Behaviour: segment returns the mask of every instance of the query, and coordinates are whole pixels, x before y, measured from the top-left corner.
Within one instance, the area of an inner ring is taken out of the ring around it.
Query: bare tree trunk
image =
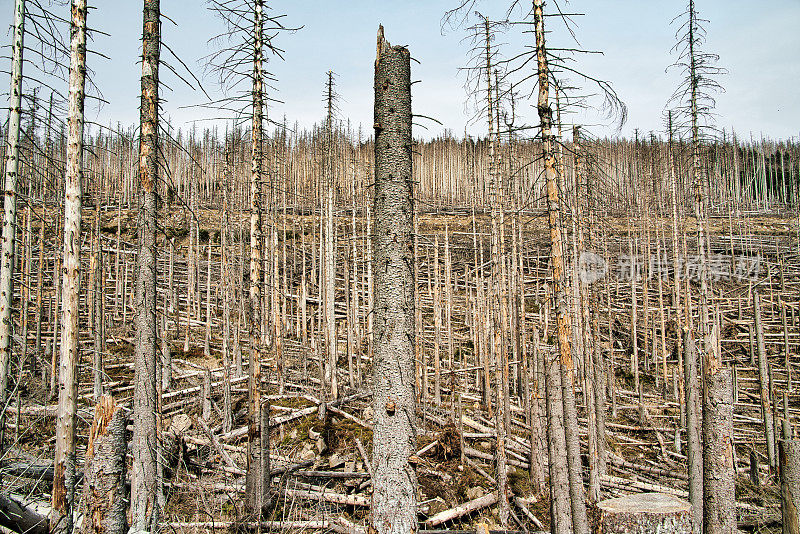
[[[252,103],[251,156],[252,166],[250,181],[250,319],[249,329],[250,335],[248,401],[248,444],[246,484],[247,492],[247,506],[251,514],[261,518],[266,502],[265,474],[261,471],[261,365],[259,328],[262,317],[261,309],[262,305],[261,291],[262,275],[261,186],[262,179],[263,133],[263,48],[264,4],[263,0],[255,0],[254,5]]]
[[[80,281],[82,169],[84,91],[86,67],[86,22],[87,8],[85,0],[73,0],[71,5],[69,98],[68,137],[65,182],[65,197],[63,287],[62,310],[63,325],[60,344],[59,389],[54,466],[54,474],[50,523],[52,532],[71,533],[72,527],[75,487],[75,433],[77,410],[79,346],[79,303]]]
[[[767,455],[771,470],[775,473],[776,464],[775,445],[774,422],[774,418],[770,396],[769,379],[769,363],[767,358],[762,320],[761,305],[761,299],[758,290],[753,290],[753,299],[755,323],[757,347],[758,366],[760,387],[760,399],[765,435]]]
[[[373,448],[374,489],[369,526],[378,534],[405,534],[417,531],[416,502],[416,474],[409,460],[415,449],[416,407],[414,389],[414,328],[413,273],[411,263],[413,218],[412,135],[410,56],[408,49],[400,46],[393,47],[385,40],[382,25],[378,31],[375,71],[375,186],[374,195],[375,217],[374,257],[375,289],[375,347],[373,384],[375,413]]]
[[[556,314],[557,336],[560,355],[561,384],[563,391],[564,426],[573,524],[576,532],[587,532],[588,528],[580,461],[576,408],[574,394],[574,368],[571,345],[569,337],[571,330],[563,258],[562,231],[560,208],[560,195],[558,189],[553,147],[552,122],[552,111],[549,104],[549,75],[545,39],[543,0],[534,0],[534,16],[539,87],[538,98],[538,111],[541,124],[543,154],[547,192],[548,220],[550,239],[551,280],[553,285],[553,308]]]
[[[800,440],[795,439],[779,441],[779,456],[780,460],[782,511],[783,534],[800,534],[800,483]]]
[[[131,481],[131,520],[133,529],[141,531],[155,531],[159,524],[157,466],[158,446],[157,409],[156,268],[157,197],[159,140],[158,132],[160,25],[160,0],[145,0],[143,12],[143,56],[141,85],[139,171],[141,194],[138,222],[139,249],[137,259],[135,334],[135,367],[133,460]]]
[[[84,511],[83,525],[81,531],[85,534],[125,534],[128,530],[126,511],[127,499],[127,489],[125,480],[126,468],[126,417],[123,409],[116,406],[112,397],[103,395],[95,406],[95,416],[90,432],[86,455],[83,505]]]
[[[730,369],[722,367],[722,359],[716,348],[719,331],[718,327],[714,325],[710,339],[711,350],[706,350],[705,371],[706,382],[703,415],[703,432],[704,442],[703,452],[704,532],[708,534],[735,534],[737,530],[735,491],[735,467],[733,453],[733,440],[734,436],[733,415],[732,373]]]
[[[16,221],[17,182],[20,158],[20,126],[22,89],[23,51],[25,12],[25,0],[15,0],[14,11],[14,30],[12,44],[12,68],[9,98],[9,125],[7,131],[7,138],[4,189],[4,216],[2,224],[2,243],[0,253],[0,406],[5,406],[7,401],[8,376],[13,344],[13,320],[11,315],[13,299],[13,277]],[[3,449],[5,422],[5,409],[0,411],[0,453]]]
[[[701,425],[697,378],[697,355],[695,343],[690,332],[686,331],[684,335],[684,359],[686,410],[686,429],[688,456],[688,461],[687,465],[689,485],[689,495],[692,506],[692,513],[693,525],[695,534],[702,532],[703,516],[703,475],[701,435]]]
[[[561,381],[562,377],[559,371],[559,359],[546,353],[543,356],[545,371],[545,390],[547,417],[547,432],[549,465],[549,478],[551,505],[551,533],[556,534],[569,534],[573,532],[573,523],[571,512],[568,471],[566,458],[567,452],[564,431],[564,419]]]
[[[639,493],[622,497],[608,499],[598,504],[597,509],[597,517],[596,534],[622,534],[634,532],[656,532],[660,534],[689,534],[692,530],[692,522],[690,504],[670,495],[659,493]]]

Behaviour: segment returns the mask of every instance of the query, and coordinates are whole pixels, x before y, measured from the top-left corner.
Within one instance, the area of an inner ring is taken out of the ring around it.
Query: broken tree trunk
[[[480,497],[439,513],[430,518],[425,522],[426,526],[431,527],[440,525],[496,503],[498,499],[497,493],[490,493]]]
[[[109,396],[102,396],[95,408],[95,416],[90,432],[86,455],[83,507],[84,514],[82,534],[125,534],[128,529],[126,511],[127,502],[126,471],[126,418],[123,409],[115,405],[113,398]]]
[[[415,451],[414,334],[413,272],[411,267],[413,214],[411,83],[409,50],[401,46],[392,47],[385,39],[382,25],[378,31],[374,81],[375,171],[374,202],[375,213],[374,268],[375,277],[374,336],[374,407],[375,419],[373,445],[373,492],[370,526],[377,534],[405,534],[417,530],[416,503],[416,473],[408,459]]]
[[[760,388],[760,399],[765,435],[767,454],[771,470],[775,472],[776,465],[775,456],[775,446],[774,423],[770,395],[770,390],[768,385],[769,363],[767,358],[761,312],[761,300],[760,295],[757,290],[753,290],[753,297],[754,313],[757,345],[758,365]]]

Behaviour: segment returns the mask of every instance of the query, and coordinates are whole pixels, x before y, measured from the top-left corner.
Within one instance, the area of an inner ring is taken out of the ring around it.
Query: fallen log
[[[0,525],[16,532],[27,534],[49,534],[49,524],[47,516],[39,513],[31,504],[24,501],[22,497],[12,494],[0,493]]]
[[[245,528],[250,529],[265,528],[269,531],[276,530],[328,530],[332,524],[328,521],[272,521],[250,522],[222,521],[211,521],[209,522],[169,522],[164,524],[174,529],[211,529],[216,530],[236,528]]]
[[[369,473],[363,472],[352,472],[330,471],[300,470],[291,473],[292,476],[306,478],[335,478],[342,479],[365,478],[370,478]]]
[[[490,493],[462,504],[450,509],[441,512],[428,519],[425,524],[430,527],[437,526],[447,522],[461,517],[483,508],[490,506],[496,503],[499,497],[494,493]]]
[[[348,495],[324,491],[295,489],[287,488],[283,493],[288,497],[293,497],[314,500],[321,500],[332,503],[353,506],[359,506],[366,507],[370,506],[370,499],[360,495]]]
[[[203,419],[204,418],[195,418],[196,421],[209,438],[213,446],[220,455],[223,460],[235,473],[243,475],[246,472],[236,464],[227,452],[221,445],[219,441]]]
[[[54,474],[54,470],[52,464],[47,465],[31,463],[14,462],[3,465],[0,471],[4,476],[8,476],[36,480],[52,482]]]

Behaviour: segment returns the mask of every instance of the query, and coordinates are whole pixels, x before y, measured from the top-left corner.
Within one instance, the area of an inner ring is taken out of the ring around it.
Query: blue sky
[[[473,110],[465,109],[464,77],[457,69],[466,65],[468,46],[465,29],[451,29],[442,34],[439,22],[445,10],[457,4],[457,0],[392,2],[380,0],[324,1],[283,0],[270,2],[274,12],[286,14],[285,24],[304,28],[278,37],[276,42],[285,52],[285,61],[271,60],[268,69],[277,77],[275,97],[285,103],[273,105],[269,115],[308,127],[325,115],[322,94],[327,70],[337,72],[340,118],[372,128],[372,82],[377,24],[385,25],[387,39],[394,44],[407,44],[418,63],[412,65],[412,77],[422,82],[414,85],[414,112],[437,118],[444,126],[419,119],[430,129],[415,128],[415,136],[437,135],[446,127],[461,136]],[[700,16],[709,20],[706,50],[717,53],[728,74],[718,79],[727,91],[717,95],[717,126],[746,137],[795,138],[800,132],[800,94],[795,85],[800,78],[800,31],[800,0],[775,0],[757,5],[743,0],[697,0]],[[667,100],[679,81],[677,71],[664,71],[676,59],[669,52],[674,43],[674,28],[669,22],[685,8],[685,1],[647,0],[561,0],[562,10],[586,14],[575,18],[577,35],[583,48],[602,51],[604,55],[581,55],[576,66],[590,74],[608,80],[628,106],[629,118],[620,133],[629,137],[634,130],[663,132],[662,116]],[[96,37],[91,45],[112,60],[91,56],[89,65],[108,105],[86,108],[92,121],[132,124],[138,121],[139,57],[142,2],[126,0],[95,1],[98,7],[90,12],[89,25],[111,35]],[[164,19],[164,40],[197,75],[212,95],[219,94],[213,78],[203,76],[201,58],[214,50],[206,41],[221,31],[220,23],[200,0],[161,0],[162,12],[178,25]],[[203,102],[203,94],[190,91],[173,75],[162,69],[162,78],[173,90],[163,92],[165,110],[176,126],[187,127],[187,121],[204,115],[200,110],[186,107]],[[531,36],[510,32],[498,37],[503,55],[512,56],[531,43]],[[594,135],[615,135],[615,128],[596,114],[579,113],[567,119],[589,124]],[[550,17],[552,34],[547,37],[551,46],[574,47],[562,24]],[[484,0],[476,8],[498,18],[506,2]],[[11,24],[12,0],[0,0],[0,26],[7,27]],[[535,111],[530,102],[521,104],[520,114],[534,123]],[[484,134],[485,126],[480,122],[469,127],[470,134]],[[4,45],[10,41],[10,33],[3,32]]]

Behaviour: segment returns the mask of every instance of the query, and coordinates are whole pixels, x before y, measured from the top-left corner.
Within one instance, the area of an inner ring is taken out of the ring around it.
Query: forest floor
[[[320,221],[312,215],[277,216],[277,250],[288,279],[282,291],[286,312],[282,337],[283,393],[279,393],[274,339],[262,349],[263,389],[270,403],[270,448],[273,495],[269,527],[275,530],[361,532],[365,524],[371,491],[368,465],[372,442],[371,365],[367,340],[366,239],[364,222],[359,215],[353,230],[349,213],[337,218],[338,252],[337,308],[349,305],[343,263],[349,260],[360,277],[358,319],[349,345],[344,312],[339,323],[339,400],[324,402],[319,379],[319,342],[315,338],[315,250]],[[243,366],[223,368],[222,343],[223,321],[220,258],[220,219],[218,210],[198,210],[200,254],[198,263],[199,315],[191,312],[186,299],[190,216],[175,210],[161,221],[164,236],[174,240],[178,310],[168,311],[159,297],[159,314],[166,313],[173,367],[173,382],[162,398],[161,433],[164,445],[165,524],[175,532],[236,531],[247,518],[243,505],[246,458],[246,334],[230,350],[245,353]],[[420,216],[420,300],[423,324],[422,355],[428,389],[418,400],[417,474],[420,521],[429,528],[472,529],[479,521],[500,528],[496,510],[491,504],[443,523],[431,520],[467,502],[475,502],[496,491],[494,456],[494,419],[482,397],[480,367],[475,350],[474,297],[468,283],[477,257],[490,257],[486,234],[474,233],[472,216],[456,212]],[[633,348],[630,282],[611,276],[621,257],[628,255],[630,234],[638,235],[636,256],[645,256],[642,228],[656,241],[671,244],[670,220],[633,221],[608,218],[595,237],[609,268],[609,276],[599,282],[598,339],[614,381],[607,389],[606,436],[608,468],[601,481],[602,498],[655,490],[688,499],[684,433],[681,429],[681,401],[675,393],[680,372],[674,347],[676,331],[671,307],[672,279],[665,281],[660,305],[658,277],[637,284],[639,391],[630,365]],[[753,280],[722,279],[714,282],[712,304],[719,316],[724,363],[736,369],[735,422],[736,492],[740,530],[777,533],[780,522],[779,487],[768,465],[760,407],[758,370],[754,364],[752,290],[756,286],[763,296],[766,349],[772,372],[770,389],[776,421],[787,418],[796,433],[800,423],[800,254],[797,217],[755,216],[743,218],[711,217],[708,229],[714,254],[761,258]],[[42,318],[42,346],[37,352],[31,325],[25,339],[27,359],[11,369],[18,384],[8,406],[1,474],[4,489],[31,503],[47,503],[51,489],[56,410],[48,376],[52,356],[53,310]],[[136,223],[134,212],[108,210],[100,219],[105,267],[105,339],[103,389],[128,408],[133,394],[133,247]],[[530,477],[531,427],[520,378],[511,385],[511,434],[507,448],[514,517],[510,529],[549,530],[549,490]],[[544,214],[528,214],[521,244],[525,302],[524,352],[533,350],[532,331],[546,332],[547,229]],[[85,317],[82,321],[77,463],[80,471],[93,414],[92,377],[93,334]],[[447,344],[446,327],[433,319],[445,306],[435,282],[444,285],[443,259],[433,260],[447,238],[450,248],[453,346]],[[309,284],[307,343],[298,325],[301,265],[305,265]],[[247,216],[231,217],[233,263],[245,263],[246,246],[239,247],[239,229],[247,242]],[[222,429],[224,376],[231,377],[233,427]],[[433,402],[433,355],[437,343],[442,355],[441,403]],[[585,392],[579,380],[576,392],[583,453],[587,453]],[[542,430],[545,416],[541,379],[535,376],[532,392]],[[160,257],[159,294],[168,293],[168,252]],[[211,317],[206,316],[207,246],[211,246]],[[211,373],[210,410],[203,419],[203,381]],[[45,256],[54,259],[57,239],[45,232]],[[555,351],[552,335],[534,341],[543,353]],[[44,302],[53,301],[53,280],[45,281]],[[546,440],[534,445],[546,467]],[[211,323],[208,354],[203,350],[208,319]],[[476,218],[479,228],[489,228],[486,215]],[[512,376],[522,368],[512,359]],[[234,320],[242,306],[234,301]],[[692,236],[690,223],[680,233]],[[83,219],[95,220],[90,208]]]

